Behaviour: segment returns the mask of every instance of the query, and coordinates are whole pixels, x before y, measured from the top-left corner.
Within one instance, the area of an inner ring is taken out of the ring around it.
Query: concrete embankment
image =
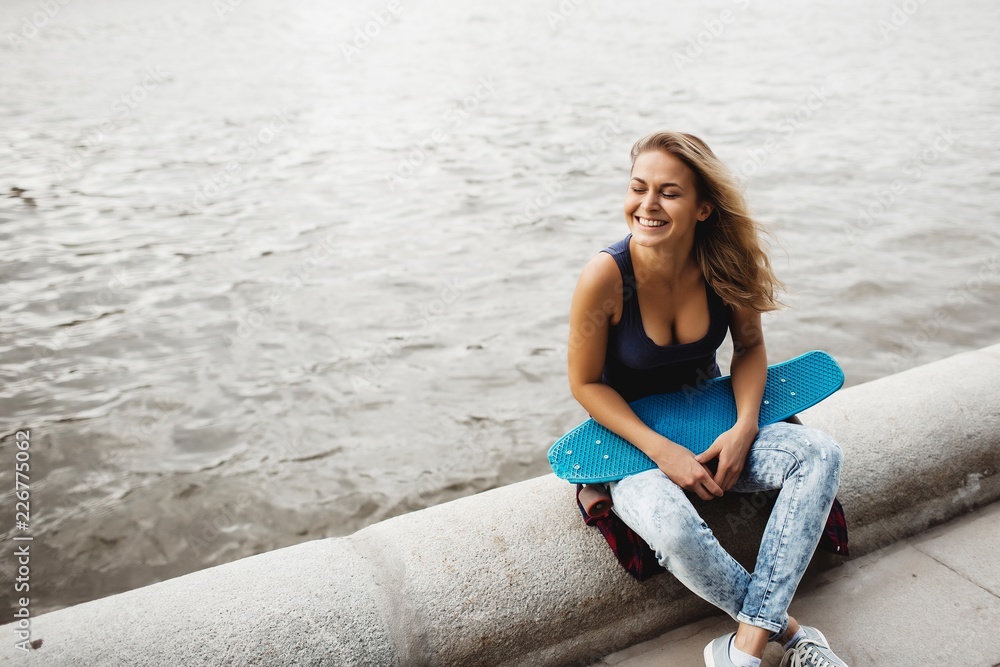
[[[583,525],[569,484],[548,475],[381,522],[347,537],[319,540],[271,552],[31,619],[31,639],[43,641],[41,648],[27,653],[17,650],[13,623],[0,628],[0,663],[51,665],[414,665],[580,665],[713,612],[667,574],[639,583],[620,569],[598,531]],[[1000,498],[1000,344],[844,390],[801,416],[805,423],[833,434],[846,451],[840,494],[850,523],[852,555],[859,556]],[[745,495],[706,503],[703,514],[723,542],[743,563],[751,563],[767,513]]]

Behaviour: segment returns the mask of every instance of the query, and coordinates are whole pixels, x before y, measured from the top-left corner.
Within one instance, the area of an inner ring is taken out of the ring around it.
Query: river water
[[[0,21],[0,231],[4,252],[0,304],[1,538],[10,545],[14,523],[14,431],[30,428],[32,602],[35,614],[301,541],[346,534],[385,518],[548,472],[546,447],[586,415],[569,394],[564,364],[569,300],[580,269],[594,253],[627,233],[621,211],[631,142],[654,129],[680,129],[701,135],[744,179],[754,211],[774,232],[773,256],[790,308],[764,319],[772,363],[818,347],[835,354],[852,385],[997,341],[1000,283],[997,182],[1000,103],[1000,7],[985,0],[821,3],[603,1],[450,3],[440,0],[341,3],[234,0],[135,3],[118,0],[7,0]],[[0,576],[6,602],[13,600],[10,562]]]

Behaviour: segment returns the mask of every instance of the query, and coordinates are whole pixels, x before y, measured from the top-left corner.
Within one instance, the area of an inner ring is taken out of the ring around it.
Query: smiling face
[[[686,164],[673,155],[659,150],[651,150],[639,154],[635,159],[624,207],[626,220],[636,242],[645,246],[693,244],[695,225],[709,216],[712,210],[711,204],[706,201],[700,201],[695,186],[695,174]]]

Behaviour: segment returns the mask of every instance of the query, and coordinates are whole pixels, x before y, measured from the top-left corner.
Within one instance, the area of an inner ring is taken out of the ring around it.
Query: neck
[[[641,274],[645,279],[675,285],[680,283],[682,277],[694,269],[700,270],[694,252],[694,242],[693,238],[678,244],[663,244],[652,247],[639,245],[633,237],[630,241],[630,248],[633,264],[637,277]]]

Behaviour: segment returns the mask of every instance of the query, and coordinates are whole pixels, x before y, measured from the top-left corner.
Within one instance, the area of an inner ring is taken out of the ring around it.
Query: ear
[[[710,216],[714,209],[713,205],[709,202],[704,202],[700,210],[699,209],[698,220],[699,222],[703,222]]]

